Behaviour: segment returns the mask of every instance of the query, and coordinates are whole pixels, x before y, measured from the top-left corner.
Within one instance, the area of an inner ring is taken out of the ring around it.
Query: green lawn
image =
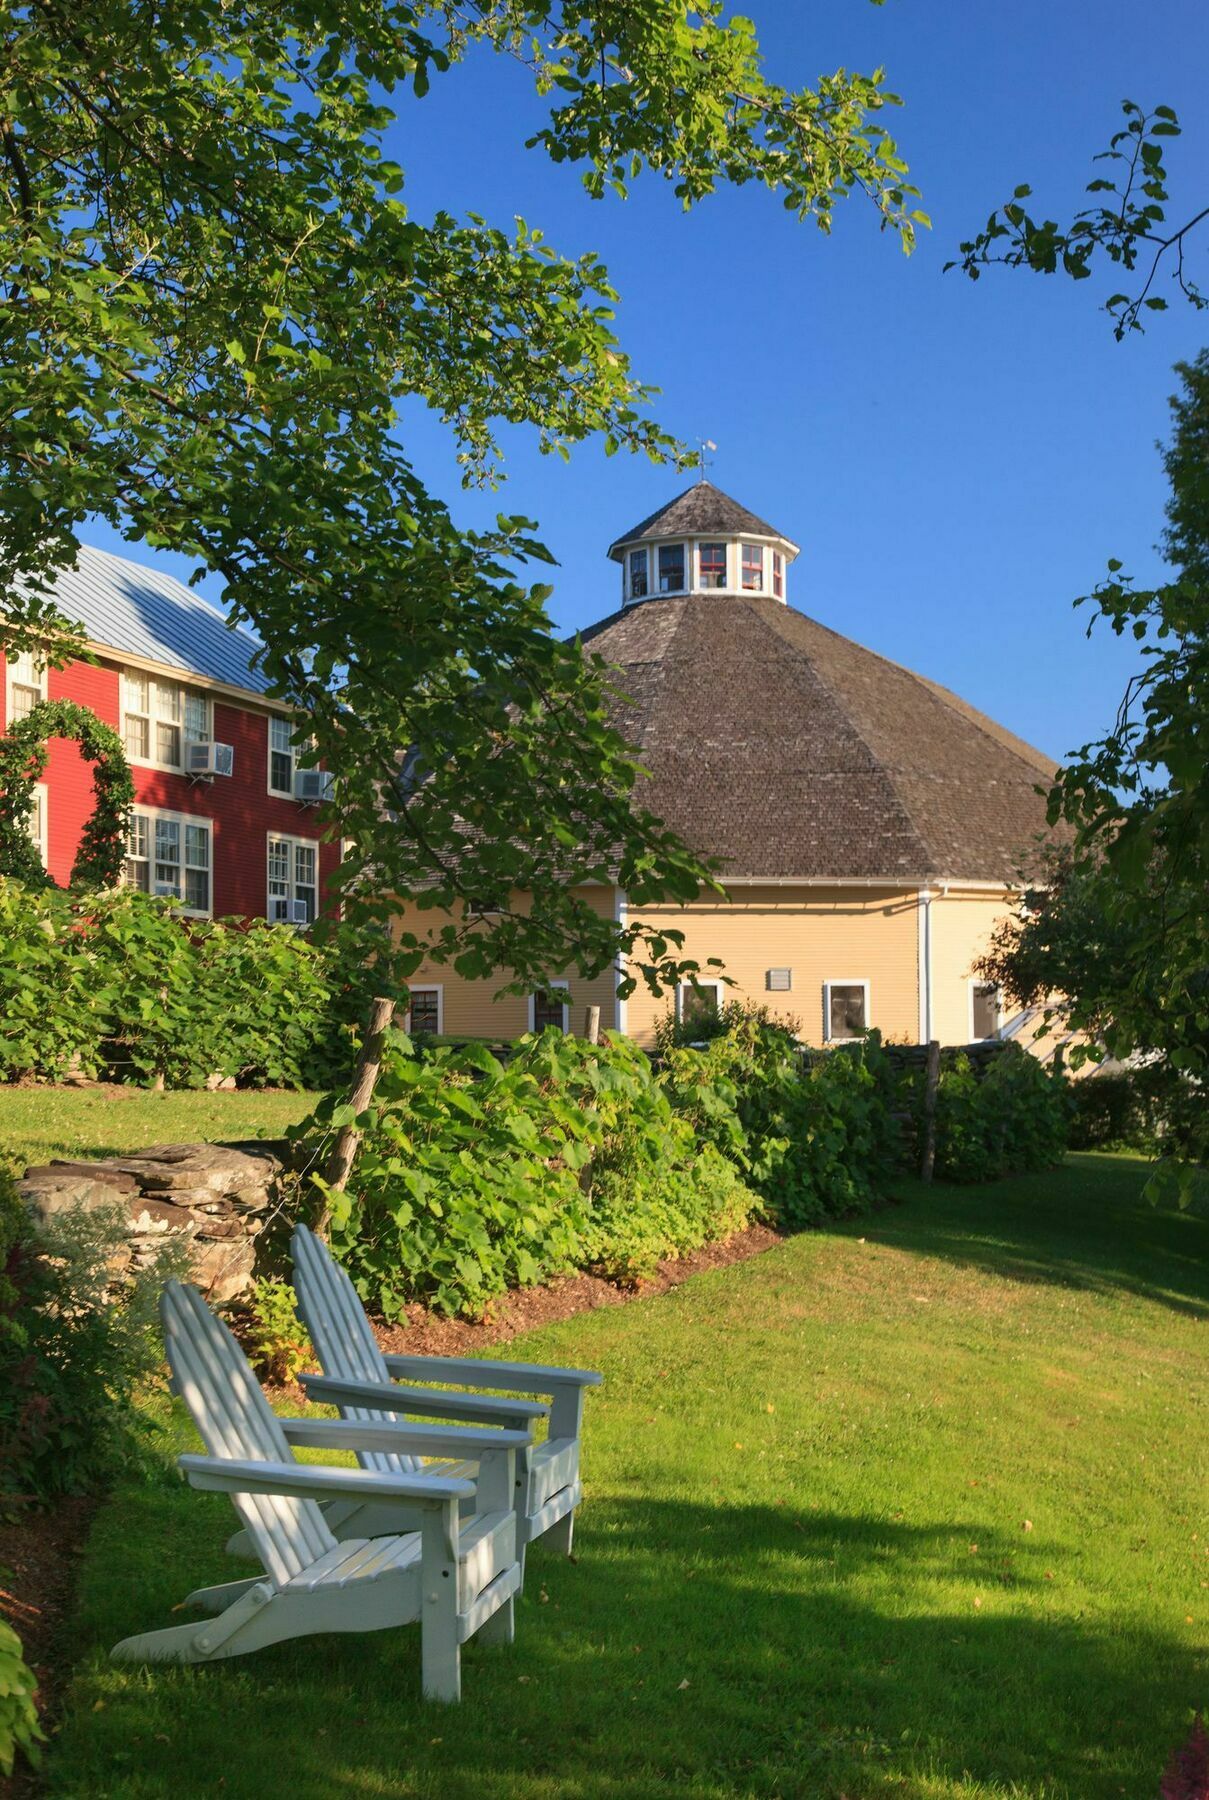
[[[461,1708],[442,1711],[419,1702],[417,1632],[310,1641],[208,1669],[117,1671],[102,1650],[125,1633],[162,1624],[192,1585],[231,1577],[220,1547],[232,1518],[223,1499],[187,1491],[169,1469],[123,1486],[102,1511],[82,1567],[78,1676],[50,1767],[54,1794],[83,1797],[294,1796],[301,1800],[538,1800],[643,1800],[668,1791],[708,1799],[1153,1800],[1169,1749],[1187,1734],[1189,1708],[1207,1703],[1206,1337],[1209,1223],[1141,1203],[1138,1163],[1082,1156],[1060,1173],[977,1190],[903,1188],[903,1205],[843,1228],[800,1236],[755,1261],[699,1277],[663,1297],[581,1316],[508,1346],[506,1354],[600,1366],[608,1385],[588,1402],[587,1481],[575,1566],[535,1551],[512,1649],[469,1646]]]
[[[261,1135],[280,1136],[287,1126],[305,1117],[315,1103],[316,1095],[279,1090],[236,1092],[183,1091],[159,1093],[125,1085],[99,1085],[87,1087],[0,1087],[0,1154],[20,1169],[52,1159],[124,1154],[155,1143],[239,1139]]]

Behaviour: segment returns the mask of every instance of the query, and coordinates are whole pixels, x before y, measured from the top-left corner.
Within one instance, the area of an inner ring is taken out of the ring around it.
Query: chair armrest
[[[387,1411],[485,1423],[527,1419],[537,1420],[549,1416],[550,1407],[540,1402],[471,1395],[317,1374],[303,1374],[300,1378],[309,1398],[329,1403],[375,1407]]]
[[[381,1451],[432,1457],[452,1454],[476,1456],[490,1451],[517,1450],[528,1447],[533,1442],[529,1433],[492,1428],[456,1428],[388,1420],[374,1422],[319,1418],[283,1419],[279,1422],[290,1445],[353,1451]]]
[[[231,1493],[262,1493],[320,1500],[343,1498],[359,1500],[411,1500],[439,1506],[475,1496],[474,1484],[465,1480],[410,1473],[379,1473],[358,1468],[235,1460],[187,1453],[180,1456],[177,1463],[194,1488]]]
[[[469,1386],[482,1385],[494,1388],[513,1388],[525,1393],[549,1395],[568,1387],[587,1387],[600,1385],[604,1379],[600,1373],[575,1369],[488,1360],[397,1354],[387,1354],[384,1359],[391,1374],[412,1379],[433,1379]]]

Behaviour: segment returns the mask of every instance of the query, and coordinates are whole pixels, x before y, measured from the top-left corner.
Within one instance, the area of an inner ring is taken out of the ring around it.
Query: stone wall
[[[255,1142],[223,1145],[205,1143],[158,1145],[131,1155],[92,1161],[56,1161],[28,1169],[17,1187],[36,1219],[44,1221],[74,1207],[121,1207],[128,1216],[128,1250],[122,1268],[146,1266],[169,1240],[184,1242],[191,1278],[211,1302],[220,1303],[237,1296],[250,1284],[257,1240],[283,1196],[285,1164],[279,1148]]]

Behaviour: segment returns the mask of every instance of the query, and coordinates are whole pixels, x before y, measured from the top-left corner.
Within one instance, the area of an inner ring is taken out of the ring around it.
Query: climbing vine
[[[67,700],[40,701],[0,739],[0,874],[34,885],[45,885],[49,879],[28,828],[35,787],[48,762],[47,740],[57,736],[75,740],[94,767],[94,809],[82,833],[71,875],[71,886],[96,890],[116,886],[122,878],[128,817],[135,790],[122,742],[116,731],[86,707]]]

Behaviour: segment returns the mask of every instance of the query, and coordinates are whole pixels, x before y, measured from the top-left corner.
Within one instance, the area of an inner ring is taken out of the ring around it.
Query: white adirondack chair
[[[175,1387],[185,1399],[210,1455],[184,1454],[178,1461],[193,1487],[229,1493],[264,1570],[263,1575],[196,1590],[185,1601],[218,1616],[126,1638],[110,1654],[121,1662],[207,1662],[244,1654],[285,1639],[328,1631],[365,1631],[421,1621],[423,1693],[429,1698],[452,1702],[460,1697],[460,1646],[476,1632],[486,1641],[511,1642],[514,1633],[513,1597],[520,1584],[514,1509],[515,1458],[527,1434],[497,1430],[434,1431],[432,1426],[316,1419],[286,1420],[274,1414],[236,1341],[194,1288],[170,1281],[160,1304]],[[339,1467],[296,1463],[290,1446],[346,1450],[390,1460],[430,1455],[435,1439],[446,1456],[455,1447],[478,1458],[477,1489],[464,1479],[397,1468]],[[325,1521],[319,1502],[390,1503],[395,1528],[388,1535],[336,1538]]]
[[[309,1398],[337,1405],[346,1420],[372,1420],[413,1413],[521,1428],[548,1414],[548,1435],[542,1443],[529,1442],[518,1450],[516,1488],[518,1543],[523,1567],[525,1546],[540,1537],[571,1554],[575,1509],[581,1499],[580,1450],[584,1391],[602,1381],[599,1373],[558,1367],[447,1357],[382,1354],[351,1280],[314,1233],[299,1224],[291,1237],[298,1304],[324,1373],[301,1376]],[[364,1533],[367,1523],[390,1530],[391,1505],[368,1500],[359,1510],[329,1508],[328,1524],[337,1535]],[[512,1399],[403,1386],[391,1378],[396,1376],[473,1387],[509,1388],[550,1399],[550,1406]],[[362,1455],[363,1466],[400,1473],[416,1466],[400,1454]],[[455,1478],[474,1478],[474,1459],[427,1464],[432,1473]]]

